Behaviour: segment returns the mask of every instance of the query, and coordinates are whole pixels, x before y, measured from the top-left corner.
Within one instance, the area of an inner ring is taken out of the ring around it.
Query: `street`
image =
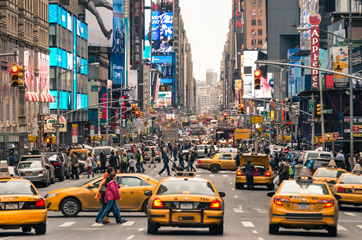
[[[202,239],[255,239],[259,240],[276,239],[304,239],[307,237],[311,239],[316,239],[329,237],[326,230],[313,230],[309,231],[301,230],[291,230],[281,229],[278,235],[268,235],[268,209],[270,198],[265,195],[269,191],[264,187],[256,187],[255,191],[243,190],[235,190],[234,185],[234,171],[222,171],[217,174],[213,174],[205,170],[197,170],[197,177],[204,177],[212,180],[216,186],[218,190],[226,193],[225,201],[226,205],[225,218],[225,231],[223,236],[211,236],[207,228],[184,229],[163,227],[157,235],[149,235],[146,233],[147,221],[145,214],[141,213],[121,213],[122,217],[128,218],[128,222],[121,225],[115,224],[115,220],[111,214],[110,219],[113,223],[105,225],[95,223],[95,218],[98,213],[92,212],[87,213],[81,212],[76,218],[66,218],[59,212],[48,212],[47,228],[47,232],[44,236],[35,235],[33,230],[31,233],[22,233],[21,230],[4,230],[0,232],[0,240],[25,239],[70,239],[74,240],[81,239],[99,239],[106,238],[110,240],[115,239],[129,240],[134,239],[185,239],[196,236]],[[338,230],[338,238],[343,239],[358,239],[362,230],[362,207],[342,207],[340,210]],[[38,190],[43,197],[49,191],[64,187],[77,186],[81,185],[89,180],[84,173],[79,180],[67,180],[63,182],[58,182],[46,188],[38,186]],[[158,163],[157,168],[146,168],[146,174],[157,179],[161,179],[157,174],[162,165]],[[164,172],[162,177],[167,176]]]

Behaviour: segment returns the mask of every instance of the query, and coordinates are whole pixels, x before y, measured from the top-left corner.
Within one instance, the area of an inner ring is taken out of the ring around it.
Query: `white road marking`
[[[347,229],[338,224],[337,229],[340,231],[347,231]]]
[[[251,231],[255,234],[257,234],[259,233],[255,230]]]
[[[234,212],[237,213],[244,213],[242,209],[240,208],[233,208]]]
[[[349,216],[356,216],[356,214],[349,212],[345,212],[343,213]]]
[[[0,238],[0,240],[5,240],[13,237],[11,237],[10,235],[10,237]]]
[[[231,181],[230,184],[233,184]]]
[[[68,227],[76,223],[74,222],[66,222],[58,226],[61,227]]]
[[[95,223],[90,226],[95,227],[99,227],[104,225],[101,223]]]
[[[236,196],[235,194],[235,198],[238,198],[237,194]]]
[[[126,240],[130,240],[136,236],[134,235],[130,235],[130,236],[126,238]]]
[[[210,174],[209,177],[214,177],[214,175]]]
[[[356,226],[362,229],[362,225],[358,225]]]
[[[249,221],[243,222],[245,221],[240,222],[242,223],[244,227],[255,227],[253,223]]]
[[[232,188],[233,191],[236,189]]]
[[[261,237],[259,237],[258,240],[265,240]]]
[[[121,224],[121,226],[131,226],[136,222],[132,221],[128,221],[128,222]]]
[[[201,177],[201,175],[199,174],[197,174],[196,177]]]
[[[145,228],[141,228],[137,230],[140,232],[144,230],[144,229]]]
[[[228,177],[228,175],[223,175],[223,177]]]
[[[257,209],[258,212],[262,214],[267,213],[266,209]]]

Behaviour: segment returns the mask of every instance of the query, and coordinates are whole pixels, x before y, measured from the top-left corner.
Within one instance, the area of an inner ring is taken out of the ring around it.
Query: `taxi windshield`
[[[358,175],[346,175],[344,176],[343,176],[340,182],[340,184],[362,184],[362,176]]]
[[[343,171],[333,170],[331,169],[319,168],[314,177],[319,177],[334,178],[338,178],[341,174],[345,173]]]
[[[279,192],[281,194],[297,194],[301,193],[308,194],[322,194],[326,195],[330,194],[325,184],[311,183],[298,183],[294,181],[287,181],[285,182],[284,182]]]
[[[215,191],[210,183],[205,181],[189,181],[171,180],[167,180],[169,181],[164,181],[159,188],[157,192],[158,195],[171,194],[187,194],[206,195],[210,195],[214,196],[216,195]]]
[[[37,195],[37,193],[33,186],[28,182],[26,181],[0,181],[0,195],[11,195],[15,194],[32,195]]]

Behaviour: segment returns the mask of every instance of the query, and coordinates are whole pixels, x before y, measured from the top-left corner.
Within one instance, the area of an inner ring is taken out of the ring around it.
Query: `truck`
[[[164,140],[167,141],[179,141],[179,135],[178,130],[177,128],[174,128],[170,129],[164,129]]]
[[[249,140],[250,138],[250,130],[248,129],[235,129],[234,136],[234,142],[236,142],[238,140]]]

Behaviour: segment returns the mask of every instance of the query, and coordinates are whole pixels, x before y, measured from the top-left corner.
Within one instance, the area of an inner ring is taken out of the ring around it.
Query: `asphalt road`
[[[127,223],[120,225],[115,224],[115,218],[110,218],[113,223],[105,225],[94,223],[97,213],[80,213],[76,218],[66,218],[59,212],[48,212],[47,231],[46,235],[40,236],[35,235],[34,231],[25,234],[18,230],[0,230],[0,240],[27,239],[53,239],[62,240],[107,239],[128,240],[135,239],[139,240],[186,239],[193,237],[210,240],[215,239],[248,239],[252,240],[287,239],[324,239],[329,237],[326,230],[313,230],[309,231],[301,230],[291,230],[281,229],[278,235],[268,235],[268,208],[270,200],[266,195],[268,191],[264,186],[251,191],[234,189],[234,172],[221,172],[217,174],[213,174],[205,170],[198,170],[197,176],[212,179],[218,190],[226,193],[225,201],[226,209],[224,223],[225,224],[224,235],[220,236],[211,235],[207,229],[198,228],[194,229],[164,228],[160,228],[158,235],[147,235],[147,219],[145,214],[141,213],[121,213],[121,216],[129,220]],[[338,232],[337,239],[360,239],[362,231],[362,208],[350,207],[342,207],[340,210]],[[42,196],[52,190],[65,187],[78,186],[88,181],[87,176],[82,175],[80,180],[67,180],[53,184],[46,188],[39,187],[38,189]],[[158,171],[162,166],[159,163],[157,168],[146,168],[146,174],[160,180],[161,177],[156,176]],[[163,173],[164,178],[167,173]]]

